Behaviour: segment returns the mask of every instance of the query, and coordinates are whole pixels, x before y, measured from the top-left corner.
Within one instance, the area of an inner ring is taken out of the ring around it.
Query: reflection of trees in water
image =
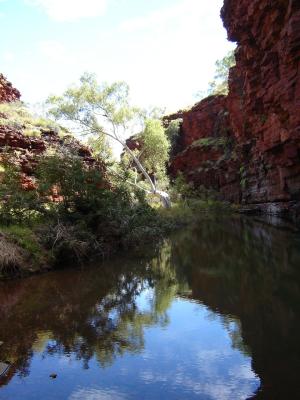
[[[23,376],[29,373],[31,359],[34,351],[50,354],[75,354],[76,358],[82,360],[84,367],[88,367],[89,361],[94,355],[102,366],[110,365],[116,357],[128,352],[139,352],[144,346],[143,328],[153,325],[166,326],[169,322],[167,311],[177,291],[176,276],[170,265],[170,243],[166,242],[153,258],[146,257],[138,264],[135,259],[124,262],[122,266],[112,261],[97,269],[89,269],[81,271],[72,271],[68,270],[28,279],[18,283],[3,283],[0,287],[0,299],[2,318],[0,329],[0,337],[4,344],[0,351],[0,360],[8,360],[14,364],[14,369]],[[147,290],[152,294],[145,309],[138,308],[137,301],[140,294]]]
[[[251,356],[251,350],[244,342],[242,336],[242,328],[241,323],[239,319],[235,317],[231,317],[224,315],[226,316],[222,316],[222,321],[223,325],[228,332],[230,338],[232,343],[233,348],[238,350],[242,353],[247,356]]]
[[[282,398],[289,390],[292,397],[297,380],[296,374],[299,355],[299,324],[297,318],[300,297],[299,286],[300,260],[299,241],[291,233],[275,229],[252,219],[229,218],[223,221],[211,217],[196,227],[183,230],[164,242],[155,256],[113,261],[106,263],[98,269],[75,271],[68,270],[28,279],[18,283],[13,282],[0,285],[0,309],[1,313],[0,338],[4,343],[0,348],[0,360],[8,360],[15,363],[16,372],[26,375],[29,371],[31,358],[34,352],[56,353],[76,356],[87,369],[90,358],[95,357],[102,366],[111,365],[116,357],[128,352],[140,352],[144,346],[144,328],[154,325],[166,326],[169,322],[167,311],[176,295],[201,301],[211,310],[211,318],[218,314],[232,341],[232,346],[245,354],[251,354],[253,367],[263,382],[263,390],[257,394],[257,398]],[[146,305],[139,304],[141,293],[150,293]]]

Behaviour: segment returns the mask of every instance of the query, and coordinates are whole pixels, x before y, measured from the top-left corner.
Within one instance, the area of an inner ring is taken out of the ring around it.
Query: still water
[[[61,400],[190,399],[210,400],[259,399],[297,399],[300,393],[299,375],[300,235],[289,230],[275,228],[264,221],[234,217],[224,219],[209,217],[196,226],[182,230],[158,245],[151,245],[134,254],[123,254],[108,262],[79,269],[67,269],[19,281],[0,283],[0,361],[12,364],[8,373],[0,379],[0,400]]]

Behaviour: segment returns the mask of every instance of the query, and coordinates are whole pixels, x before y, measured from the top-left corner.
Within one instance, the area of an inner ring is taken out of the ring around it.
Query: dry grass
[[[5,274],[3,275],[14,273],[19,270],[20,270],[24,261],[23,257],[22,252],[17,244],[10,242],[4,235],[0,233],[0,274]]]

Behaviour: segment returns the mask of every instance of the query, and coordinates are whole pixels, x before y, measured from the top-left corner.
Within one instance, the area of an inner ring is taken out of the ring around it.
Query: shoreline
[[[80,265],[93,262],[93,260],[104,261],[109,260],[116,256],[126,252],[135,253],[143,246],[160,242],[177,231],[189,225],[197,224],[204,219],[208,220],[212,217],[219,218],[242,218],[259,222],[273,227],[276,229],[287,230],[299,235],[300,229],[299,221],[289,218],[285,215],[271,214],[260,212],[262,211],[247,207],[234,210],[221,211],[203,210],[197,214],[197,218],[191,219],[191,215],[182,217],[182,220],[173,216],[169,217],[170,220],[169,225],[161,235],[157,237],[152,237],[147,240],[138,242],[133,245],[124,246],[120,241],[111,241],[106,247],[106,252],[90,252],[79,258],[73,253],[66,254],[60,259],[39,243],[37,237],[36,240],[40,247],[39,262],[35,259],[36,255],[21,247],[16,238],[10,237],[6,234],[2,232],[0,226],[0,241],[7,240],[12,246],[16,246],[23,255],[23,264],[12,267],[9,273],[4,272],[0,273],[0,281],[9,281],[27,278],[34,275],[38,275],[57,270],[78,268]]]

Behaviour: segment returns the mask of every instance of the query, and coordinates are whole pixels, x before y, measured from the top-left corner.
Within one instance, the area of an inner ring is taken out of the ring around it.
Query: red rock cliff
[[[237,42],[236,67],[231,69],[229,77],[229,93],[227,97],[217,97],[205,99],[188,112],[183,113],[183,122],[181,132],[184,151],[176,155],[169,168],[173,176],[180,170],[195,184],[217,189],[225,199],[248,204],[259,204],[266,212],[275,212],[299,206],[300,193],[300,0],[225,0],[221,15],[228,34],[229,40]],[[218,140],[204,141],[199,139],[207,137],[217,138],[222,136],[229,139],[230,146],[217,146]],[[198,140],[198,147],[192,144],[194,140]]]

